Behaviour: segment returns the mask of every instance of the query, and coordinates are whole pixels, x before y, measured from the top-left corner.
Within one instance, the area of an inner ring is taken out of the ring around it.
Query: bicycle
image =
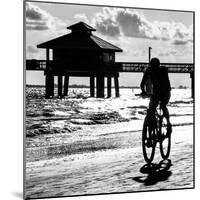
[[[168,158],[170,154],[171,144],[171,133],[167,133],[167,121],[165,117],[163,116],[163,112],[159,104],[158,108],[155,111],[151,113],[151,112],[148,108],[147,113],[147,114],[144,120],[142,135],[142,144],[143,154],[144,158],[147,163],[151,163],[153,161],[155,153],[155,149],[158,142],[159,142],[160,146],[160,151],[161,155],[164,160]]]

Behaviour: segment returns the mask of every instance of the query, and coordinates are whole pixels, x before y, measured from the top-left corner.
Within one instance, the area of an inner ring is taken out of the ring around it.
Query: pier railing
[[[54,60],[49,61],[43,60],[38,60],[32,59],[34,60],[26,60],[26,70],[34,70],[43,71],[47,70],[47,66],[48,64],[48,69],[52,69],[57,70],[61,69],[72,70],[81,70],[85,71],[89,70],[90,71],[98,69],[95,66],[95,68],[90,64],[86,65],[86,64],[80,66],[74,65],[73,66],[64,62]],[[149,63],[141,62],[114,62],[116,63],[105,64],[101,64],[101,68],[99,68],[103,71],[120,72],[144,72],[149,65]],[[168,72],[171,73],[193,73],[194,71],[194,64],[190,63],[162,63],[160,64],[168,68]]]
[[[115,62],[117,63],[110,64],[110,69],[114,68],[118,70],[118,72],[144,72],[147,68],[149,65],[149,63],[137,62]],[[194,64],[188,63],[161,63],[161,65],[167,67],[169,73],[193,73],[194,71]]]
[[[95,78],[96,76],[97,92],[97,97],[104,97],[104,77],[107,77],[108,93],[108,97],[112,96],[111,95],[111,77],[114,77],[116,96],[117,98],[119,95],[119,81],[118,83],[119,72],[144,72],[149,65],[149,63],[141,62],[116,62],[107,64],[103,63],[99,63],[93,64],[90,63],[86,64],[71,64],[66,62],[53,60],[26,60],[26,70],[35,70],[44,71],[45,78],[46,82],[46,98],[49,98],[50,96],[54,96],[54,76],[58,76],[58,96],[63,96],[62,90],[62,77],[65,76],[64,89],[64,96],[67,96],[68,92],[68,88],[69,76],[73,76],[90,77],[90,90],[91,96],[94,96],[94,92]],[[191,80],[191,87],[192,97],[194,97],[194,64],[190,63],[160,63],[167,68],[169,73],[189,73]]]

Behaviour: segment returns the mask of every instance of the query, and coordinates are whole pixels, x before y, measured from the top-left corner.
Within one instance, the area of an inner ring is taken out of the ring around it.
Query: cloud
[[[98,32],[99,32],[104,35],[115,37],[121,36],[120,35],[120,31],[116,18],[115,13],[113,13],[109,10],[111,9],[106,7],[102,9],[102,12],[98,12],[92,20],[92,24],[94,25]],[[113,11],[115,11],[114,8]]]
[[[172,39],[172,43],[176,45],[183,45],[188,44],[188,43],[193,41],[193,26],[191,26],[188,28],[186,28],[183,24],[179,23],[176,23],[174,26],[174,34]]]
[[[175,55],[174,56],[178,55],[178,52],[174,50],[172,50],[168,53],[171,55]]]
[[[30,53],[38,53],[38,49],[34,46],[30,45],[27,46],[27,51]]]
[[[122,36],[131,37],[144,38],[158,40],[166,41],[170,41],[174,44],[186,44],[189,42],[193,41],[193,26],[187,28],[184,24],[176,22],[169,22],[155,21],[151,22],[146,19],[143,13],[137,11],[133,9],[111,8],[106,7],[96,14],[92,20],[92,24],[96,27],[97,31],[104,35],[116,37]]]
[[[109,36],[113,36],[115,37],[120,35],[120,31],[118,27],[114,25],[102,24],[98,23],[97,25],[96,23],[96,28],[100,33],[105,34]]]
[[[162,51],[158,53],[158,56],[161,57],[169,57],[167,58],[172,57],[183,56],[184,54],[184,52],[183,51],[179,49],[180,50],[176,49],[177,50],[173,49],[175,50],[171,49],[169,49],[165,51],[160,50]]]
[[[146,31],[148,31],[149,27],[147,23],[144,20],[137,12],[128,10],[129,9],[121,9],[117,11],[116,19],[118,22],[119,26],[120,26],[122,31],[125,36],[136,37],[147,37],[145,34],[144,24],[146,27]]]
[[[27,30],[34,30],[38,31],[49,30],[58,30],[66,28],[66,24],[62,20],[51,15],[51,14],[35,5],[31,3],[26,3],[26,26]]]
[[[26,10],[26,18],[32,20],[42,20],[43,16],[39,8],[37,7],[31,6],[31,4],[29,3],[27,3]]]
[[[79,21],[82,21],[89,24],[90,23],[85,13],[79,13],[81,14],[77,14],[73,17]]]
[[[174,39],[173,44],[178,45],[184,45],[188,43],[188,41],[186,40],[175,40]]]

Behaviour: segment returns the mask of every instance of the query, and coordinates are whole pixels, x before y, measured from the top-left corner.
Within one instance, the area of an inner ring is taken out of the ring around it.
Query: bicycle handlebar
[[[140,94],[135,94],[135,96],[139,96],[143,98],[144,100],[144,98],[148,98],[152,95],[148,95],[147,93],[138,93]]]

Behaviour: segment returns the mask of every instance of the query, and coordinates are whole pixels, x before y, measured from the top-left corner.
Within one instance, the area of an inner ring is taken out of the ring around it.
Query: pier
[[[90,81],[90,93],[91,97],[104,98],[105,96],[104,92],[105,88],[105,80],[107,80],[107,97],[111,97],[112,80],[114,78],[115,96],[119,98],[120,94],[119,73],[131,72],[132,73],[139,72],[143,73],[150,64],[147,62],[115,62],[115,52],[122,52],[122,49],[96,36],[92,33],[95,29],[84,22],[80,22],[71,26],[67,27],[72,32],[65,35],[43,43],[36,46],[38,47],[46,49],[46,60],[26,60],[26,70],[40,71],[44,71],[45,81],[45,94],[46,98],[51,98],[55,96],[54,91],[54,80],[57,76],[58,93],[57,96],[61,98],[68,95],[68,90],[70,78],[74,76],[81,77],[88,77]],[[161,63],[161,65],[167,67],[169,73],[189,73],[191,78],[191,85],[192,97],[194,98],[194,63]]]
[[[114,62],[116,63],[102,65],[103,72],[103,76],[107,78],[107,97],[111,97],[111,78],[114,77],[115,79],[116,91],[117,95],[115,96],[119,96],[119,85],[118,87],[119,82],[118,81],[119,73],[123,73],[128,72],[135,73],[135,72],[139,73],[144,73],[147,68],[150,64],[146,62]],[[69,66],[68,64],[68,69],[63,71],[62,74],[65,80],[64,89],[64,96],[67,96],[68,87],[69,81],[69,77],[71,76],[75,76],[90,77],[90,92],[91,96],[94,96],[95,92],[95,78],[97,81],[98,73],[98,72],[88,67],[88,71],[82,72],[77,71],[78,67],[74,68],[74,66],[73,65]],[[37,60],[26,60],[26,70],[40,71],[44,71],[45,76],[46,74],[47,73],[54,74],[54,76],[59,76],[59,74],[55,71],[46,69],[55,69],[58,67],[56,66],[65,65],[65,63],[63,62],[57,61]],[[171,73],[190,74],[191,82],[191,90],[192,94],[191,95],[194,99],[194,64],[188,63],[161,63],[161,65],[166,67],[167,68],[169,73]],[[61,84],[61,77],[60,80],[60,84],[58,84],[61,89]],[[52,76],[51,81],[55,80]],[[84,66],[85,69],[88,66]],[[55,84],[52,84],[52,88],[53,86]],[[49,65],[49,67],[46,66]]]

